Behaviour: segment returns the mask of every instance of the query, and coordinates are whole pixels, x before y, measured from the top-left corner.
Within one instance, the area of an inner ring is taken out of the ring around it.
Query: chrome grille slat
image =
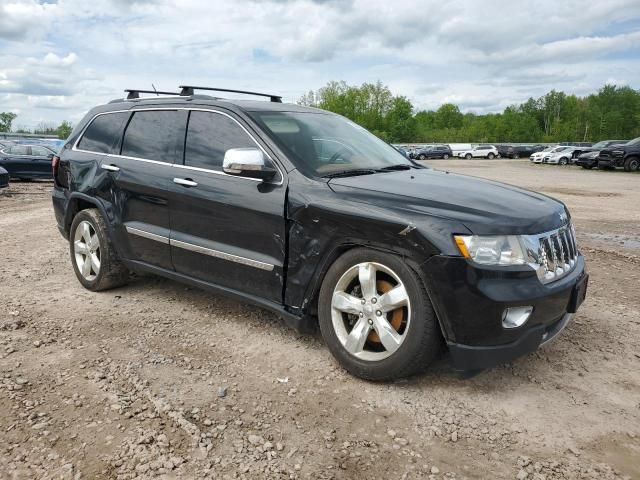
[[[540,280],[544,283],[548,283],[556,280],[567,274],[573,269],[578,255],[578,251],[573,230],[570,224],[568,224],[554,231],[544,233],[536,236],[539,247],[538,253],[539,263],[542,269],[539,273]]]

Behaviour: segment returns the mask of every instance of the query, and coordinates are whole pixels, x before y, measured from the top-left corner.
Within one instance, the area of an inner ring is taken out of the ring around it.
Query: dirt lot
[[[450,369],[446,356],[424,376],[390,384],[373,384],[348,376],[331,357],[320,338],[296,334],[268,312],[156,277],[136,278],[128,287],[97,294],[81,289],[70,266],[67,244],[57,232],[50,204],[48,183],[16,183],[0,195],[0,478],[188,478],[407,478],[515,478],[519,479],[640,478],[640,174],[588,171],[572,167],[531,165],[525,160],[430,161],[433,166],[504,181],[553,195],[569,204],[592,278],[588,300],[560,338],[532,355],[467,379]]]

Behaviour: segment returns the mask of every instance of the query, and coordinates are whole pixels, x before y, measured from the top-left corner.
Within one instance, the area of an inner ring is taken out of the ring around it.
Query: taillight
[[[53,176],[55,180],[57,178],[58,170],[60,162],[60,157],[56,155],[55,154],[52,158],[52,163],[51,161]]]

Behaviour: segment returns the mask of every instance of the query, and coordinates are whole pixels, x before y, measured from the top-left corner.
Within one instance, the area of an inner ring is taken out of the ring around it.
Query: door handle
[[[191,179],[175,178],[173,180],[174,183],[188,187],[195,187],[199,184]]]
[[[101,167],[104,171],[105,170],[112,172],[116,172],[120,171],[120,168],[114,165],[104,164],[102,164]]]

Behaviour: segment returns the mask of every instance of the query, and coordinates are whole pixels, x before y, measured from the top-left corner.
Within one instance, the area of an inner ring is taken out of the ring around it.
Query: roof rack
[[[130,89],[123,90],[128,93],[126,100],[136,99],[140,98],[140,93],[154,94],[159,95],[180,95],[179,93],[173,92],[162,91],[152,90]]]
[[[271,102],[282,103],[282,97],[277,95],[270,94],[257,92],[229,89],[209,87],[201,87],[195,86],[181,85],[178,87],[182,89],[180,95],[185,96],[189,96],[194,95],[194,90],[204,90],[226,92],[235,93],[258,96],[267,97],[269,98]]]

